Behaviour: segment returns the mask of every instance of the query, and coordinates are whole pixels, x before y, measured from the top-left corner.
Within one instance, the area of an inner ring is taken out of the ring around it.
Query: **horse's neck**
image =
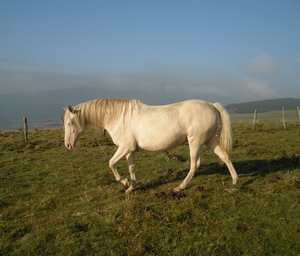
[[[77,106],[81,111],[80,118],[80,122],[82,127],[85,128],[90,128],[88,127],[95,128],[99,128],[104,129],[103,125],[103,121],[99,114],[98,116],[97,113],[95,110],[95,106],[87,102],[88,103],[82,103]]]

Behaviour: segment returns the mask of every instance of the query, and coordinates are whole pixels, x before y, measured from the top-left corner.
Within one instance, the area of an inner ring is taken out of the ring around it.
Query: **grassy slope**
[[[186,173],[188,164],[188,155],[187,146],[182,146],[173,151],[179,156],[179,160],[171,160],[163,153],[154,153],[138,152],[136,158],[137,176],[140,182],[140,188],[127,198],[120,185],[115,182],[106,164],[115,149],[107,139],[100,139],[94,132],[90,132],[81,138],[79,147],[73,152],[68,152],[64,149],[61,130],[36,130],[31,133],[31,145],[23,145],[21,135],[16,133],[2,133],[0,137],[0,255],[204,255],[300,255],[300,136],[299,128],[290,125],[287,131],[261,125],[255,132],[240,124],[234,128],[235,145],[232,157],[240,177],[236,190],[232,189],[231,180],[225,168],[216,164],[216,158],[208,151],[203,149],[201,169],[193,180],[191,187],[176,197],[168,192],[181,181]],[[120,173],[127,175],[126,162],[122,161],[119,166]]]
[[[297,106],[300,106],[300,99],[294,98],[279,98],[275,99],[263,100],[248,102],[232,104],[227,105],[226,108],[230,111],[237,113],[249,113],[254,111],[255,108],[258,112],[263,112],[276,111],[281,110],[282,106],[284,106],[286,110],[291,110],[296,111]]]

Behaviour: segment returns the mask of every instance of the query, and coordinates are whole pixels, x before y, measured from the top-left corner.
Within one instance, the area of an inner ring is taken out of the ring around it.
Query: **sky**
[[[287,0],[283,1],[272,0],[232,1],[179,1],[175,0],[129,1],[124,0],[96,1],[29,1],[2,0],[0,4],[0,94],[53,90],[63,88],[75,88],[98,87],[120,91],[137,91],[141,94],[148,89],[162,98],[161,91],[176,95],[178,99],[192,97],[198,98],[207,97],[227,102],[238,102],[252,100],[286,97],[300,97],[300,2]]]

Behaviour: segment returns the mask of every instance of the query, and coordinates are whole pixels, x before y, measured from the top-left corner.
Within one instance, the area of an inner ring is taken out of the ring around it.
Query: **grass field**
[[[121,186],[115,182],[108,168],[108,162],[115,149],[108,139],[99,137],[93,130],[81,137],[79,146],[74,152],[67,152],[63,145],[63,134],[61,130],[32,130],[30,136],[30,144],[24,146],[21,133],[4,132],[0,136],[0,255],[257,255],[300,255],[300,130],[298,126],[289,124],[287,131],[268,124],[259,124],[257,130],[253,131],[243,124],[234,125],[234,147],[232,158],[240,177],[238,185],[233,187],[226,168],[218,165],[216,159],[207,149],[203,148],[201,167],[189,188],[176,196],[170,192],[185,176],[188,166],[188,153],[187,146],[182,146],[170,152],[176,156],[170,158],[164,153],[138,152],[136,158],[137,178],[139,182],[138,189],[126,197]],[[122,175],[128,175],[126,161],[119,163],[119,170]]]
[[[259,113],[258,111],[257,116],[257,122],[260,123],[264,123],[271,122],[274,127],[274,125],[276,126],[281,125],[282,116],[282,112],[280,111],[269,111],[267,112]],[[231,117],[233,121],[237,122],[241,122],[252,123],[253,117],[253,113],[231,113]],[[285,118],[287,122],[289,122],[294,123],[299,121],[298,113],[297,113],[296,109],[294,110],[286,110],[285,113]]]

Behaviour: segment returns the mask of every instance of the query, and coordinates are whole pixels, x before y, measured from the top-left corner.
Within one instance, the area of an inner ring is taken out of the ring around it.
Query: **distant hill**
[[[282,105],[287,110],[293,110],[297,108],[297,106],[300,106],[300,99],[292,98],[282,98],[278,99],[275,99],[256,101],[242,103],[232,104],[227,105],[226,108],[229,112],[234,113],[249,113],[254,111],[255,109],[260,113],[272,111],[277,111],[282,109]]]

